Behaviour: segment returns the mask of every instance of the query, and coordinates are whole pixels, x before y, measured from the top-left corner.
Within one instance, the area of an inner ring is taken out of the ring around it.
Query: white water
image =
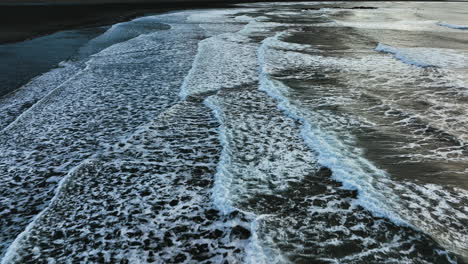
[[[393,54],[396,59],[400,60],[404,63],[421,67],[430,67],[455,68],[464,68],[468,67],[468,55],[458,52],[454,50],[447,49],[425,48],[396,48],[385,44],[379,43],[375,49],[376,51]]]
[[[294,105],[289,101],[287,96],[289,88],[278,81],[270,80],[267,73],[271,71],[267,56],[276,56],[280,52],[272,50],[279,45],[277,45],[279,35],[276,36],[266,39],[260,47],[258,56],[261,67],[260,80],[260,89],[266,92],[278,101],[278,107],[289,116],[300,121],[302,124],[301,135],[306,143],[317,155],[318,163],[333,170],[333,177],[337,180],[344,183],[345,188],[358,190],[359,194],[358,200],[358,204],[375,213],[375,214],[389,218],[399,224],[406,224],[392,208],[388,206],[388,199],[393,199],[371,185],[375,177],[382,181],[388,177],[384,171],[380,170],[368,160],[361,156],[362,150],[354,149],[350,150],[349,146],[339,138],[347,137],[343,135],[336,135],[331,131],[325,131],[320,127],[320,123],[312,116],[316,113],[308,113]],[[285,46],[284,42],[281,46]]]
[[[449,263],[453,261],[446,251],[431,244],[425,233],[448,249],[463,254],[468,240],[461,224],[468,219],[465,208],[456,207],[468,198],[465,189],[449,189],[439,185],[397,180],[366,155],[366,149],[360,147],[356,128],[377,129],[382,119],[373,115],[373,108],[391,106],[383,118],[389,118],[398,110],[453,135],[461,144],[444,151],[432,137],[422,138],[416,133],[413,148],[428,148],[437,145],[432,153],[412,152],[412,162],[445,160],[462,163],[466,158],[462,148],[465,139],[463,115],[457,117],[434,108],[435,112],[419,112],[392,96],[404,85],[409,95],[430,100],[434,105],[466,111],[459,102],[448,105],[445,97],[435,98],[429,88],[452,89],[457,96],[466,90],[461,73],[466,66],[465,53],[449,49],[418,47],[405,48],[380,44],[367,50],[336,56],[319,45],[286,42],[302,31],[305,25],[268,20],[299,16],[302,20],[305,12],[292,6],[290,10],[264,12],[268,16],[257,16],[258,9],[242,9],[188,12],[150,17],[116,25],[94,42],[104,47],[88,61],[85,68],[36,104],[5,130],[4,141],[19,143],[3,146],[12,179],[23,170],[40,170],[58,165],[61,175],[49,177],[57,183],[53,197],[42,204],[43,208],[34,218],[24,219],[23,230],[10,246],[2,263],[21,262],[21,255],[39,257],[49,254],[60,261],[65,256],[33,246],[36,238],[48,242],[58,229],[73,233],[82,223],[93,240],[113,245],[109,251],[97,245],[92,250],[72,241],[65,242],[74,248],[73,258],[96,262],[101,248],[108,262],[114,257],[135,263],[150,262],[153,257],[143,246],[163,246],[156,251],[161,260],[169,262],[195,261],[206,253],[194,253],[192,246],[197,245],[208,252],[205,258],[217,263],[227,260],[251,263],[281,263],[314,257],[326,261],[358,263],[388,255],[388,262],[410,263],[422,244]],[[114,210],[105,206],[119,206],[118,227],[123,233],[109,240],[104,236],[118,232],[105,226],[114,222]],[[338,257],[333,249],[351,241],[361,249]],[[339,82],[323,85],[308,82],[323,72],[323,79],[335,77]],[[301,93],[286,81],[305,81],[309,93]],[[84,144],[57,154],[52,152],[70,141]],[[97,165],[79,165],[86,153],[92,153]],[[75,188],[65,190],[63,184],[76,170]],[[407,31],[423,28],[434,31],[428,23],[419,21]],[[321,167],[331,168],[331,177],[343,186],[318,173]],[[364,100],[369,94],[380,100],[382,105],[370,105]],[[343,25],[369,29],[361,24],[335,22],[335,28]],[[41,161],[41,152],[54,156],[55,162]],[[171,24],[171,30],[153,33],[163,23]],[[58,145],[44,149],[36,138]],[[391,126],[407,128],[411,120],[397,122]],[[108,135],[101,133],[100,124],[112,128]],[[213,219],[204,216],[209,208],[217,212]],[[82,218],[98,219],[95,228]],[[416,66],[443,68],[428,72]],[[236,230],[248,230],[248,239],[238,234]],[[133,247],[119,248],[121,243],[136,243]],[[34,172],[30,178],[39,180],[42,174]],[[343,113],[326,110],[336,105]],[[383,233],[390,238],[387,242],[378,237]],[[103,105],[95,103],[96,98],[104,98]],[[26,136],[16,137],[18,131],[23,131]],[[369,107],[358,111],[354,105]],[[175,230],[180,227],[187,228],[189,232]],[[425,263],[425,255],[416,260]],[[156,202],[164,201],[163,210]],[[357,190],[357,197],[347,190]],[[28,151],[32,145],[38,152]],[[97,127],[88,132],[85,127]],[[367,14],[360,9],[358,16]],[[181,238],[193,235],[200,238]],[[142,245],[150,237],[152,242]]]
[[[451,24],[443,22],[440,22],[436,24],[443,27],[448,27],[448,28],[464,30],[468,29],[468,26],[460,25]]]

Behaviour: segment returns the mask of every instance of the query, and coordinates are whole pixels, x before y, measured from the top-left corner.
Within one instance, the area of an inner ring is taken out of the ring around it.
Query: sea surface
[[[101,32],[87,33],[69,49],[74,51],[56,67],[30,80],[27,84],[0,98],[0,255],[2,264],[13,263],[466,263],[468,259],[468,9],[467,3],[309,2],[239,4],[233,8],[192,10],[147,16],[114,25]],[[48,45],[46,37],[32,46],[38,51]]]
[[[92,39],[105,32],[108,27],[99,27],[95,28],[89,28],[74,30],[63,31],[37,38],[16,43],[0,44],[0,56],[1,60],[0,69],[0,97],[14,91],[30,81],[31,79],[52,69],[57,67],[62,61],[76,59],[76,51]]]

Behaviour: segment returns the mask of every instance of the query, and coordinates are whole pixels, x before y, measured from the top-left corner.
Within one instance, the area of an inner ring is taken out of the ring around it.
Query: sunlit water
[[[180,12],[141,18],[114,26],[82,47],[75,58],[36,78],[14,93],[1,99],[0,166],[0,219],[2,263],[184,263],[431,263],[461,263],[468,258],[468,122],[467,117],[468,81],[468,6],[460,3],[402,3],[264,3],[244,5],[239,8]]]

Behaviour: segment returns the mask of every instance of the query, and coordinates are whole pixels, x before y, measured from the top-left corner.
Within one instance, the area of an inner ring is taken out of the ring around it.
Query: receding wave
[[[347,2],[343,8],[335,8],[326,3],[314,3],[312,13],[307,3],[284,4],[282,11],[265,3],[226,10],[183,11],[147,17],[115,25],[82,49],[80,64],[65,65],[31,81],[26,90],[39,87],[35,102],[0,133],[0,171],[2,175],[0,224],[2,263],[42,262],[161,263],[291,263],[457,263],[466,258],[468,192],[464,183],[467,159],[466,86],[464,77],[466,53],[458,48],[415,47],[388,37],[396,29],[403,29],[401,35],[410,38],[450,31],[437,28],[433,21],[419,19],[408,24],[408,15],[387,12],[392,8],[366,9]],[[380,20],[379,45],[370,22],[355,22],[364,14]]]
[[[86,62],[87,67],[78,72],[42,99],[17,118],[15,122],[2,131],[1,170],[4,185],[0,190],[0,195],[5,209],[0,212],[2,221],[1,230],[2,252],[32,219],[36,215],[47,206],[59,181],[73,168],[84,160],[100,154],[109,146],[133,133],[140,126],[149,122],[151,117],[173,105],[178,99],[178,90],[195,54],[198,41],[197,37],[201,30],[195,25],[180,26],[174,25],[171,30],[147,34],[109,47],[94,56]],[[127,47],[140,48],[141,52],[129,53],[121,53]],[[161,65],[169,65],[169,62],[178,63],[180,68],[159,67]],[[193,37],[181,43],[179,38],[188,34]]]

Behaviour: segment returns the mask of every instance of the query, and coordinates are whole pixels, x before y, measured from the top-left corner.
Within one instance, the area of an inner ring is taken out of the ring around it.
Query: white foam
[[[198,51],[193,65],[183,84],[180,95],[184,98],[191,95],[209,92],[227,88],[233,88],[245,84],[255,82],[256,78],[255,61],[255,52],[256,46],[254,43],[250,43],[248,38],[236,33],[226,33],[203,40],[199,44]]]
[[[314,124],[309,121],[308,115],[290,102],[283,93],[289,89],[278,81],[271,80],[268,76],[268,50],[271,44],[277,41],[278,34],[276,37],[269,38],[265,40],[259,50],[258,55],[260,68],[260,89],[266,92],[272,97],[278,100],[278,107],[291,117],[302,122],[301,134],[307,144],[313,151],[317,153],[318,162],[322,165],[329,168],[333,171],[333,177],[344,184],[345,188],[358,190],[359,194],[358,203],[367,209],[379,215],[387,217],[400,224],[406,223],[399,215],[395,213],[391,207],[384,203],[388,198],[373,187],[371,183],[373,179],[367,175],[369,170],[383,178],[387,178],[386,172],[377,169],[374,165],[364,158],[350,152],[340,139],[331,131],[323,131],[318,124]]]
[[[294,65],[295,69],[303,69],[304,75],[299,77],[306,77],[313,73],[313,66],[340,66],[343,62],[347,65],[339,69],[348,74],[365,61],[350,59],[339,60],[325,56],[308,56],[297,51],[315,51],[312,46],[286,43],[280,39],[286,37],[288,33],[282,33],[264,41],[260,48],[248,38],[256,34],[269,35],[271,28],[286,24],[274,23],[264,23],[245,17],[238,17],[238,21],[250,21],[244,30],[238,33],[226,33],[207,39],[199,44],[197,56],[183,84],[181,94],[183,98],[229,88],[234,88],[244,85],[255,85],[259,80],[261,89],[279,102],[278,107],[291,118],[265,119],[265,112],[255,112],[246,105],[239,106],[244,111],[238,111],[245,122],[234,126],[234,130],[244,130],[237,135],[248,136],[251,130],[260,127],[271,133],[282,132],[274,135],[273,139],[284,142],[272,144],[258,144],[254,142],[252,149],[263,152],[265,145],[272,147],[284,147],[288,134],[294,135],[299,131],[291,125],[290,119],[299,120],[302,124],[300,134],[311,150],[316,153],[320,164],[332,169],[334,178],[344,183],[345,188],[359,190],[358,203],[376,214],[387,217],[398,223],[406,223],[411,216],[403,210],[418,208],[416,203],[402,203],[409,208],[393,207],[401,202],[395,198],[394,190],[400,188],[411,196],[412,201],[416,201],[425,206],[431,206],[428,202],[410,191],[410,187],[398,185],[394,188],[389,187],[391,183],[387,174],[363,157],[363,151],[352,146],[354,138],[347,131],[335,133],[322,126],[327,117],[330,124],[340,126],[355,122],[347,117],[331,116],[317,116],[321,113],[309,113],[296,101],[288,97],[290,88],[279,81],[271,80],[268,75]],[[233,169],[232,137],[226,126],[224,103],[237,104],[243,99],[251,102],[252,106],[267,105],[263,110],[273,110],[275,106],[269,98],[262,93],[257,92],[265,97],[248,97],[247,93],[236,101],[230,101],[213,95],[203,102],[214,112],[216,118],[221,124],[218,131],[222,147],[221,158],[219,162],[211,195],[215,205],[223,214],[228,214],[238,209],[234,205],[235,198],[246,194],[241,192],[244,186],[234,186],[233,181],[243,177],[269,181],[282,191],[290,180],[300,180],[305,171],[313,171],[314,164],[308,159],[302,159],[303,167],[287,168],[290,153],[275,153],[282,157],[277,162],[262,162],[256,167],[248,167],[244,170]],[[89,62],[96,71],[122,60],[129,64],[136,63],[159,63],[128,55],[128,51],[148,56],[158,44],[157,34],[140,35],[130,41],[109,47]],[[243,212],[251,222],[247,228],[253,233],[248,243],[245,263],[282,263],[286,262],[278,252],[262,246],[265,242],[259,238],[258,226],[267,215],[257,216],[248,212]],[[191,22],[209,23],[212,18],[221,24],[229,20],[224,17],[231,11],[215,13],[210,18],[208,10],[205,15],[196,14],[189,18]],[[449,194],[433,196],[441,190],[433,186],[425,186],[418,191],[440,200],[446,199]],[[317,207],[307,208],[310,213],[339,212],[334,205],[324,209]],[[166,160],[164,165],[178,164],[179,158],[168,155],[162,155]],[[439,214],[452,212],[449,204],[441,202]],[[348,232],[344,227],[327,228],[327,232]],[[389,250],[399,245],[394,241],[389,246],[377,249],[375,251]],[[250,160],[255,159],[255,155],[246,151],[243,158]],[[270,191],[264,186],[253,186],[263,193]],[[340,241],[331,239],[323,244],[338,245]],[[131,255],[131,261],[140,262],[140,255]],[[210,34],[223,32],[222,27],[217,27]],[[334,100],[348,100],[344,98],[330,98],[324,105]],[[180,207],[175,207],[167,212],[173,215]],[[159,20],[163,21],[174,19],[175,14]],[[170,177],[160,177],[170,186]],[[205,166],[214,166],[212,162],[197,164]],[[259,170],[269,169],[270,174],[266,175]],[[294,173],[287,178],[283,177],[284,172]],[[151,75],[135,76],[143,80]],[[137,145],[136,149],[144,151],[144,146]],[[246,224],[234,221],[228,225]],[[454,197],[449,202],[459,202],[458,198]],[[411,67],[403,64],[400,69],[407,69]],[[154,86],[153,80],[143,82]],[[459,212],[456,216],[462,219],[464,214]],[[180,25],[174,25],[173,29],[184,28]],[[400,52],[392,47],[387,47],[388,50]],[[393,66],[402,63],[396,62],[385,66]],[[425,210],[421,215],[431,217]],[[139,199],[134,199],[129,202],[139,203]],[[225,27],[229,32],[235,27]],[[428,230],[432,227],[430,224],[423,229]],[[203,120],[196,127],[203,127]],[[279,121],[282,128],[275,128]],[[147,126],[138,130],[140,132],[146,130]],[[179,60],[175,65],[183,65]],[[372,250],[362,254],[372,254]],[[152,156],[151,152],[142,155]],[[138,165],[153,163],[149,161]],[[379,71],[388,71],[387,67]],[[168,121],[161,117],[162,122]],[[449,235],[446,240],[454,237]],[[384,61],[394,61],[390,58]],[[194,115],[200,115],[194,110]],[[277,135],[287,135],[282,138]],[[99,72],[95,75],[100,78]],[[215,28],[209,26],[203,28]],[[166,61],[162,63],[174,63]],[[175,109],[169,109],[169,113]]]
[[[1,260],[0,264],[7,264],[14,263],[17,256],[18,249],[21,248],[21,244],[35,226],[37,221],[44,216],[53,205],[60,202],[59,198],[64,189],[66,189],[67,185],[72,179],[73,175],[83,166],[87,166],[93,162],[91,159],[84,161],[79,165],[74,168],[64,177],[60,181],[57,186],[54,193],[55,193],[48,206],[33,218],[32,220],[26,227],[15,239],[6,250],[5,254]]]
[[[440,26],[449,28],[453,29],[468,30],[468,26],[464,25],[459,25],[451,24],[443,22],[438,22],[437,25]]]
[[[347,27],[351,27],[361,29],[396,30],[407,31],[416,31],[439,32],[444,31],[440,27],[436,25],[437,21],[431,12],[433,10],[426,10],[422,9],[415,12],[410,3],[408,6],[393,6],[386,4],[381,4],[378,9],[370,10],[362,10],[358,9],[346,11],[352,13],[349,15],[341,15],[344,10],[336,9],[326,9],[320,10],[323,12],[334,21],[329,23],[319,24],[316,26]]]
[[[125,138],[154,115],[167,108],[177,100],[177,92],[190,66],[189,62],[193,59],[202,30],[195,25],[181,23],[171,30],[151,33],[128,40],[126,44],[120,43],[107,48],[87,61],[86,68],[77,70],[66,82],[61,82],[58,87],[53,87],[40,100],[21,115],[0,133],[1,149],[1,166],[3,181],[12,183],[7,190],[6,184],[1,190],[1,200],[6,203],[7,208],[17,208],[16,212],[1,211],[2,217],[9,218],[14,224],[2,226],[2,252],[31,221],[31,212],[40,211],[47,206],[52,196],[57,180],[64,177],[68,171],[90,156],[101,154],[111,145],[120,140]],[[45,182],[40,186],[33,186],[32,182]],[[136,53],[124,53],[127,47]],[[171,67],[160,67],[172,63]],[[185,16],[180,17],[185,21]]]
[[[269,263],[286,263],[287,261],[280,252],[268,247],[264,246],[265,242],[259,238],[258,232],[259,222],[265,217],[269,215],[256,215],[253,213],[236,208],[234,204],[241,198],[246,199],[249,195],[254,194],[249,188],[242,185],[247,185],[249,180],[256,180],[263,181],[267,175],[259,171],[255,171],[253,168],[243,169],[232,159],[237,157],[240,153],[233,153],[233,131],[227,131],[226,126],[227,121],[225,118],[226,113],[219,106],[220,102],[218,96],[210,96],[204,102],[213,112],[216,117],[221,124],[218,131],[220,141],[223,148],[215,177],[215,182],[212,191],[212,198],[217,209],[226,214],[235,211],[240,211],[248,217],[251,221],[250,226],[251,236],[248,244],[245,249],[246,253],[244,260],[245,263],[255,264],[258,263],[264,264]],[[268,169],[272,169],[273,164],[268,164]],[[261,190],[264,186],[256,186]],[[273,173],[270,176],[276,175],[280,173]],[[259,192],[268,192],[268,190],[263,190]],[[244,183],[243,178],[247,178]]]
[[[8,95],[0,98],[0,110],[5,113],[10,112],[12,116],[3,115],[0,119],[2,123],[0,130],[19,116],[24,110],[24,105],[35,104],[54,90],[65,84],[71,79],[81,72],[86,67],[85,62],[89,60],[90,56],[114,45],[126,41],[144,34],[154,33],[156,31],[170,28],[170,26],[159,23],[155,23],[157,16],[150,16],[148,17],[142,17],[126,22],[118,23],[113,25],[102,34],[91,40],[79,49],[77,57],[72,60],[60,62],[58,67],[33,79],[28,83],[22,87]]]
[[[288,153],[275,153],[280,157],[275,162],[262,161],[256,168],[252,167],[239,165],[239,161],[233,160],[243,155],[245,159],[253,160],[259,157],[248,152],[237,153],[233,144],[239,139],[234,138],[238,131],[232,131],[232,126],[228,132],[225,124],[233,123],[232,116],[225,120],[227,114],[238,114],[229,112],[234,110],[225,109],[221,105],[226,104],[225,100],[217,95],[208,97],[204,102],[213,112],[220,123],[219,132],[219,138],[223,148],[218,166],[212,191],[212,198],[217,209],[226,214],[235,211],[240,211],[251,219],[250,231],[252,235],[246,248],[246,255],[244,261],[248,263],[285,263],[286,259],[282,257],[280,252],[264,246],[265,241],[261,241],[257,232],[259,222],[265,215],[256,216],[252,213],[236,208],[235,204],[255,193],[249,186],[249,181],[274,182],[278,187],[287,185],[287,179],[273,179],[277,177],[281,178],[283,174],[289,174],[299,180],[298,174],[302,172],[301,167],[292,170],[297,173],[289,173],[287,166],[280,166],[275,163],[285,160],[282,164],[293,162],[293,158],[288,159]],[[230,33],[218,35],[202,41],[199,45],[199,52],[190,72],[184,82],[181,96],[185,97],[198,94],[249,85],[255,87],[258,80],[256,53],[259,44],[252,43],[244,34],[248,31],[244,29],[237,33]],[[237,128],[244,130],[243,125],[254,125],[258,122],[264,122],[257,119],[257,115],[252,113],[243,124],[238,124]],[[271,192],[266,184],[257,184],[258,192],[263,193]],[[256,24],[252,21],[245,28]],[[273,134],[281,129],[271,130]],[[257,147],[265,147],[258,143]]]
[[[219,162],[217,167],[217,171],[214,177],[214,185],[212,189],[212,195],[214,203],[218,209],[224,214],[228,214],[236,209],[232,205],[230,197],[231,196],[229,187],[231,182],[232,176],[229,176],[229,170],[226,169],[227,164],[231,163],[229,154],[227,151],[227,141],[226,136],[225,129],[223,125],[218,128],[219,139],[221,144],[223,148],[221,153]],[[224,124],[223,117],[220,110],[213,101],[213,97],[208,97],[204,102],[207,107],[211,109],[215,116],[218,121],[222,124]]]
[[[395,58],[405,63],[410,65],[414,65],[420,67],[433,67],[456,68],[461,68],[468,67],[468,56],[455,50],[435,48],[398,48],[383,44],[379,43],[375,49],[376,51],[393,54]]]
[[[54,97],[63,90],[63,89],[67,84],[69,82],[87,70],[89,70],[89,65],[87,65],[86,68],[82,69],[78,71],[77,72],[62,83],[53,89],[51,90],[46,94],[31,107],[27,109],[27,110],[23,112],[12,122],[2,130],[0,132],[0,136],[2,132],[3,133],[7,133],[11,128],[15,127],[19,123],[24,122],[22,123],[27,122],[27,120],[33,116],[36,109],[48,104],[49,100]]]
[[[48,94],[52,90],[61,85],[82,70],[82,65],[78,63],[65,61],[60,63],[58,68],[53,69],[48,72],[34,78],[29,82],[23,86],[7,95],[0,98],[0,112],[5,113],[0,116],[0,130],[2,130],[17,118],[21,113],[25,111],[25,105],[33,105],[42,98]]]
[[[332,177],[343,183],[345,188],[356,189],[359,194],[356,204],[362,206],[377,215],[385,217],[398,224],[407,225],[430,234],[445,246],[457,252],[463,252],[465,247],[456,241],[467,240],[465,235],[460,236],[457,228],[446,227],[443,218],[448,213],[458,215],[457,220],[451,219],[458,224],[465,216],[457,211],[456,207],[440,204],[446,212],[435,212],[431,206],[425,206],[420,202],[417,207],[424,219],[415,218],[414,208],[408,209],[407,204],[417,205],[410,200],[404,200],[394,191],[396,187],[401,188],[401,193],[411,193],[411,188],[392,181],[388,174],[363,156],[363,151],[356,148],[353,137],[344,126],[340,129],[332,128],[334,126],[341,127],[339,116],[322,116],[327,113],[312,112],[302,106],[300,101],[289,95],[291,89],[280,81],[269,78],[269,74],[273,74],[285,69],[296,69],[300,72],[307,72],[307,69],[313,69],[320,66],[322,71],[326,72],[329,67],[349,73],[361,67],[375,68],[373,61],[361,62],[355,59],[342,59],[329,57],[313,56],[287,51],[273,50],[280,35],[265,40],[259,50],[259,63],[261,67],[260,89],[265,91],[279,102],[278,107],[292,117],[298,120],[303,124],[302,135],[308,146],[317,153],[320,164],[331,169],[333,173]],[[391,47],[380,46],[380,48],[392,52],[397,52]],[[448,199],[449,195],[445,194],[437,200]],[[366,87],[366,84],[360,84],[356,87],[362,86]],[[457,202],[462,198],[456,197]],[[351,89],[357,85],[353,83]],[[387,70],[388,68],[374,70]]]
[[[88,57],[89,56],[105,49],[115,44],[127,41],[140,35],[154,33],[155,31],[169,29],[170,27],[169,25],[160,23],[154,23],[157,21],[157,17],[153,16],[148,16],[146,17],[142,17],[126,22],[118,23],[111,26],[106,32],[95,38],[87,43],[84,47],[80,48],[80,55]]]
[[[399,204],[399,197],[393,194],[387,184],[391,182],[386,172],[381,170],[363,157],[363,151],[348,145],[355,139],[345,131],[345,135],[335,133],[321,126],[319,120],[303,111],[297,102],[289,102],[287,98],[289,88],[276,81],[269,80],[267,76],[287,67],[301,69],[305,77],[313,73],[313,66],[324,64],[328,67],[339,67],[344,73],[349,73],[363,65],[369,64],[370,68],[374,67],[374,59],[368,58],[361,61],[350,58],[339,59],[326,56],[314,56],[298,53],[298,51],[310,51],[320,53],[311,46],[287,43],[281,40],[289,35],[284,31],[273,38],[266,39],[258,53],[260,64],[264,66],[260,72],[260,87],[281,102],[280,109],[286,111],[290,117],[303,121],[302,135],[311,149],[318,152],[320,164],[331,168],[333,172],[333,177],[344,184],[346,188],[358,190],[359,196],[356,205],[363,206],[377,215],[386,217],[398,224],[409,225],[415,222],[409,221],[406,213],[399,214],[400,207],[394,206]],[[223,160],[223,166],[219,167],[217,176],[221,184],[215,187],[212,198],[217,201],[218,206],[227,212],[232,209],[233,189],[236,194],[243,192],[234,186],[226,187],[232,183],[231,169],[232,163],[228,150],[225,154],[227,158]],[[264,22],[253,20],[239,33],[222,36],[234,42],[236,38],[241,38],[238,42],[241,46],[244,42],[245,36],[268,35],[274,28],[285,24]],[[198,86],[197,91],[185,92],[182,96],[229,88],[242,83],[237,77],[230,79],[234,80],[231,84],[214,87],[203,87],[203,82],[198,82],[198,85],[192,85],[194,79],[202,80],[201,76],[206,72],[211,75],[214,70],[198,71],[194,70],[200,66],[194,65],[191,71],[192,76],[186,79],[185,85],[191,89]],[[216,99],[213,97],[206,101],[221,123],[225,122],[224,117]],[[224,148],[228,143],[230,135],[222,128],[220,132]],[[262,48],[264,52],[269,54],[268,63],[262,62]],[[337,117],[321,117],[329,118],[331,122],[338,121]],[[261,256],[266,256],[269,249],[264,248]],[[196,63],[203,62],[204,56],[200,56]],[[340,120],[345,124],[351,121],[345,120]],[[398,61],[390,64],[399,65]],[[258,177],[255,173],[251,177]],[[216,68],[223,67],[217,64]],[[410,68],[408,65],[401,68]],[[277,53],[276,57],[271,53]],[[343,62],[348,66],[342,66]],[[220,62],[225,63],[223,58]],[[249,159],[247,153],[245,158]],[[306,71],[310,68],[311,72]]]
[[[371,22],[347,21],[336,20],[333,22],[318,24],[315,26],[324,27],[351,27],[363,29],[393,30],[412,31],[439,31],[435,25],[434,27],[434,21],[407,21]]]

